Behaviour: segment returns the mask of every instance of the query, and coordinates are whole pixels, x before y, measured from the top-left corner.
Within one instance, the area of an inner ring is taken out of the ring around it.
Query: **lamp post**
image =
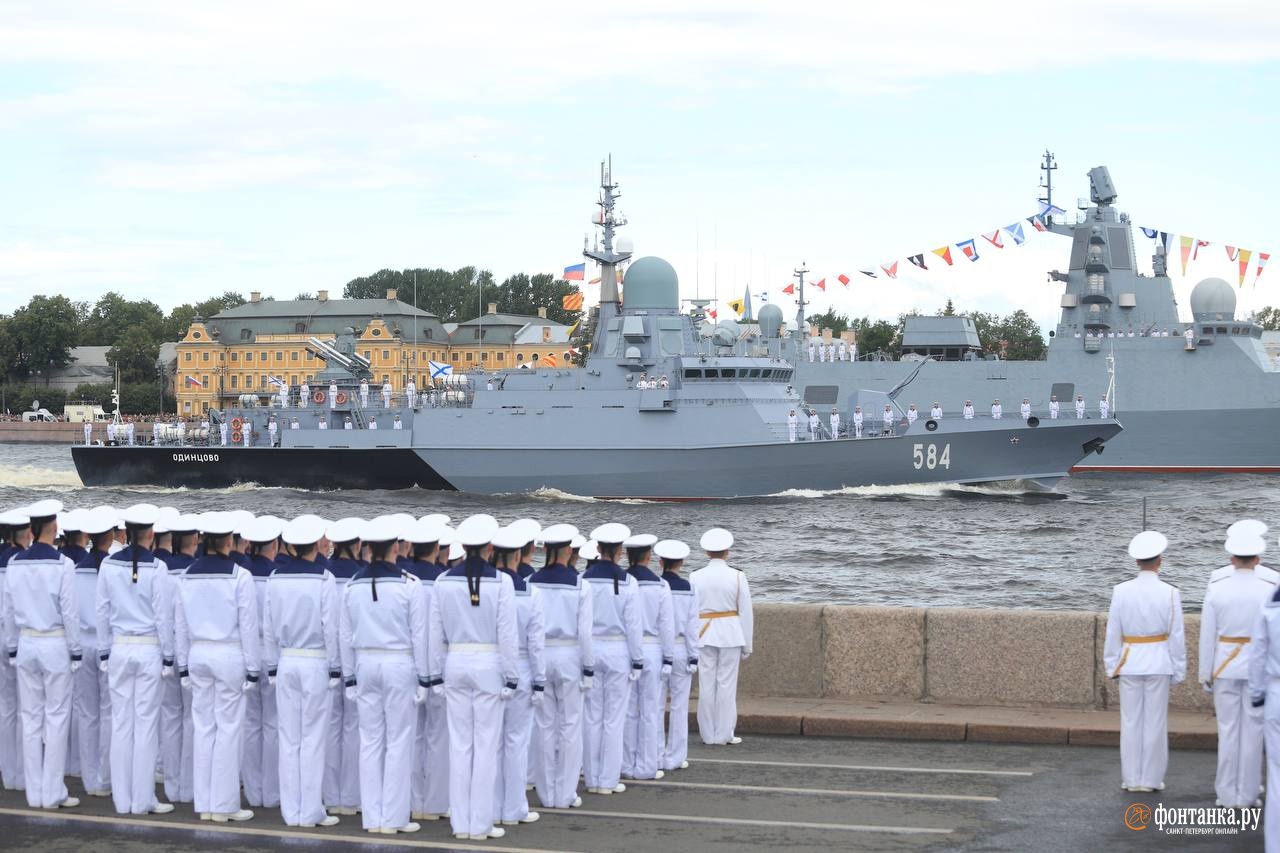
[[[159,405],[157,411],[158,415],[164,415],[164,365],[163,361],[158,359],[155,365],[156,369],[159,399]]]

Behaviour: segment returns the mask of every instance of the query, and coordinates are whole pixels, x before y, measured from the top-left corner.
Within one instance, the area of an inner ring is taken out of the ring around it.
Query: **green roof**
[[[330,299],[323,301],[312,299],[249,302],[223,311],[208,320],[207,325],[217,330],[221,341],[227,343],[243,340],[246,329],[251,339],[264,335],[293,334],[304,333],[314,335],[338,334],[348,326],[361,331],[373,318],[380,317],[393,331],[398,328],[404,340],[413,340],[415,325],[420,335],[430,330],[432,340],[446,341],[447,337],[437,316],[398,300],[376,299]]]

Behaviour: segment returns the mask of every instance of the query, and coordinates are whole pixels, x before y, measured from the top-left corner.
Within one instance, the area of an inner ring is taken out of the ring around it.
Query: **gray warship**
[[[828,406],[817,434],[811,436],[797,384],[795,365],[778,353],[786,340],[780,309],[761,311],[760,331],[768,346],[741,352],[739,331],[731,324],[709,324],[701,308],[682,312],[675,269],[659,257],[636,258],[615,247],[617,185],[607,164],[601,164],[601,241],[583,254],[602,265],[601,303],[594,313],[591,353],[581,368],[547,368],[442,377],[424,394],[397,397],[390,408],[362,409],[355,388],[369,370],[348,336],[311,343],[326,365],[311,387],[332,383],[341,389],[329,402],[282,408],[278,398],[243,397],[238,408],[211,413],[211,421],[231,426],[231,446],[75,446],[71,455],[86,486],[141,484],[220,488],[242,483],[313,489],[396,489],[414,487],[493,494],[555,490],[581,496],[678,500],[763,496],[795,489],[830,490],[867,485],[1017,481],[1047,488],[1122,431],[1117,420],[963,420],[958,417],[909,421],[895,389],[844,394],[843,421],[849,427],[831,435]],[[372,414],[383,420],[399,414],[402,429],[367,428]],[[863,430],[852,429],[854,407],[867,413]],[[621,294],[617,278],[621,262],[629,262]],[[794,410],[800,423],[793,440],[788,419]],[[892,419],[886,424],[880,415],[888,405]],[[297,417],[299,428],[283,428]]]
[[[859,360],[808,363],[807,346],[784,348],[779,355],[798,361],[798,385],[804,398],[817,405],[837,404],[867,389],[889,390],[912,378],[900,399],[928,408],[938,400],[947,412],[957,412],[967,398],[973,401],[981,420],[995,399],[1015,409],[1025,397],[1039,417],[1047,417],[1051,397],[1057,395],[1063,418],[1075,418],[1074,399],[1082,394],[1090,417],[1098,417],[1100,397],[1107,394],[1111,415],[1120,418],[1126,431],[1108,444],[1105,456],[1087,456],[1072,468],[1078,472],[1280,472],[1280,366],[1266,356],[1259,325],[1236,316],[1236,289],[1218,277],[1201,280],[1190,294],[1190,317],[1180,316],[1169,276],[1165,246],[1157,246],[1151,276],[1137,271],[1133,229],[1129,216],[1116,209],[1117,192],[1106,167],[1089,170],[1091,203],[1070,222],[1048,219],[1047,229],[1072,239],[1067,272],[1050,271],[1051,279],[1063,283],[1060,318],[1049,339],[1047,357],[1041,361],[1007,361],[983,354],[972,321],[962,317],[908,318],[901,360],[864,352]],[[1051,204],[1052,155],[1045,156],[1047,199]]]

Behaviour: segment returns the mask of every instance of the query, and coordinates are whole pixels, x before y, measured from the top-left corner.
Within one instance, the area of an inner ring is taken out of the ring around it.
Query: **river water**
[[[1128,539],[1141,528],[1143,498],[1147,499],[1148,526],[1166,533],[1171,542],[1162,576],[1180,587],[1189,609],[1198,609],[1208,572],[1228,561],[1221,547],[1226,526],[1240,517],[1259,517],[1272,526],[1267,542],[1274,551],[1280,526],[1280,478],[1261,475],[1084,475],[1063,481],[1055,493],[1030,493],[1010,488],[921,486],[865,487],[832,492],[791,491],[774,497],[694,503],[601,501],[553,492],[495,497],[416,490],[323,492],[243,486],[219,490],[84,488],[75,473],[68,447],[59,445],[0,445],[0,509],[55,496],[69,507],[150,502],[191,511],[241,509],[287,517],[310,511],[330,519],[351,515],[365,517],[402,510],[417,515],[444,511],[457,521],[473,512],[489,512],[504,522],[528,515],[546,525],[565,521],[586,530],[604,521],[620,521],[634,529],[695,544],[703,531],[712,526],[728,527],[737,539],[731,561],[748,573],[756,600],[779,602],[1105,610],[1112,585],[1129,577],[1134,567],[1125,552]]]

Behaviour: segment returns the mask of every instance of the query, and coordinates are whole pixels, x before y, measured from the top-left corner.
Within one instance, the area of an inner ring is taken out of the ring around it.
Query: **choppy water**
[[[443,511],[457,519],[478,511],[492,512],[501,522],[528,515],[543,523],[568,522],[587,529],[605,521],[620,521],[637,530],[695,543],[706,527],[725,526],[738,538],[732,561],[748,572],[756,599],[783,602],[1063,609],[1106,609],[1112,584],[1129,576],[1132,566],[1124,552],[1129,538],[1141,528],[1142,498],[1148,499],[1148,524],[1172,540],[1163,575],[1180,586],[1189,608],[1198,608],[1207,572],[1227,562],[1221,546],[1226,525],[1243,516],[1260,517],[1273,527],[1267,543],[1275,550],[1280,524],[1280,478],[1257,475],[1090,475],[1064,480],[1055,494],[1027,493],[1015,489],[930,486],[866,487],[829,492],[793,491],[771,497],[687,504],[635,501],[607,502],[550,491],[532,495],[492,497],[421,491],[311,492],[246,485],[222,490],[84,488],[75,473],[67,446],[0,444],[0,508],[55,495],[71,507],[146,501],[193,511],[240,508],[286,516],[312,512],[328,518],[374,515],[402,510],[418,515]]]

